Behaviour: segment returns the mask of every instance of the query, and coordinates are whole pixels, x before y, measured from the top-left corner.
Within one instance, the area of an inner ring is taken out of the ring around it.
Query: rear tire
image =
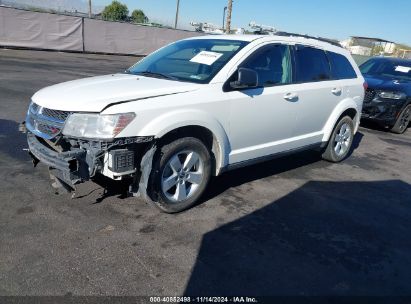
[[[162,211],[168,213],[174,213],[182,211],[194,206],[205,190],[210,179],[211,173],[211,160],[210,153],[206,146],[199,139],[191,137],[185,137],[174,141],[161,147],[156,155],[154,159],[154,165],[151,174],[152,187],[151,188],[151,197],[155,197],[154,204]]]
[[[339,120],[334,129],[331,135],[326,148],[322,156],[323,159],[335,163],[340,162],[346,158],[351,148],[354,136],[354,125],[353,121],[350,116],[346,116]]]
[[[394,133],[401,134],[405,132],[406,131],[411,119],[411,104],[409,105],[407,105],[402,111],[397,119],[396,123],[394,125],[391,129],[390,131]]]

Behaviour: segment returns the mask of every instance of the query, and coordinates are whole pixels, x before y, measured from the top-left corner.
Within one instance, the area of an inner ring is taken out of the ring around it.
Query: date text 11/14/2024
[[[245,297],[241,296],[237,297],[195,297],[183,296],[181,297],[150,297],[150,302],[153,303],[258,303],[257,299],[253,297]]]

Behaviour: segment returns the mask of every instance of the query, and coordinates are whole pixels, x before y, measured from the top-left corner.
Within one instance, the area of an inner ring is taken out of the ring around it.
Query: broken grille
[[[367,89],[365,93],[364,99],[364,103],[368,103],[372,101],[375,97],[376,93],[376,91],[371,89]]]
[[[64,122],[70,114],[70,112],[57,110],[54,110],[46,108],[42,108],[41,114],[44,116],[48,117]]]
[[[72,112],[56,110],[42,107],[34,103],[31,103],[29,112],[28,113],[26,121],[28,129],[37,135],[46,139],[51,139],[60,133],[63,127],[66,120],[71,113]]]

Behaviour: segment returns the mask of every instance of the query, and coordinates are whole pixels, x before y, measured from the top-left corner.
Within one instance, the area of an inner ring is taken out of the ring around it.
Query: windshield
[[[248,42],[244,41],[213,39],[194,39],[179,41],[169,45],[155,52],[138,62],[126,71],[128,73],[153,77],[200,83],[208,83],[237,52],[245,46]]]
[[[396,61],[376,59],[371,59],[360,66],[361,72],[365,75],[376,76],[380,76],[387,77],[400,80],[411,81],[411,62],[403,61]]]

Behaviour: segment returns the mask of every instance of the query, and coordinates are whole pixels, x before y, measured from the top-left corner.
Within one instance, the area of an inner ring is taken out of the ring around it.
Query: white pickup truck
[[[30,153],[36,163],[40,161],[47,165],[55,180],[55,184],[74,191],[76,184],[90,180],[99,173],[115,180],[129,180],[130,192],[148,199],[165,212],[178,212],[195,204],[206,189],[211,176],[217,176],[225,171],[304,149],[320,148],[324,159],[334,162],[342,161],[347,155],[358,127],[364,94],[364,80],[349,53],[341,47],[320,40],[293,36],[222,35],[197,37],[179,41],[159,49],[124,72],[111,75],[94,77],[57,84],[40,90],[32,98],[25,122]]]

